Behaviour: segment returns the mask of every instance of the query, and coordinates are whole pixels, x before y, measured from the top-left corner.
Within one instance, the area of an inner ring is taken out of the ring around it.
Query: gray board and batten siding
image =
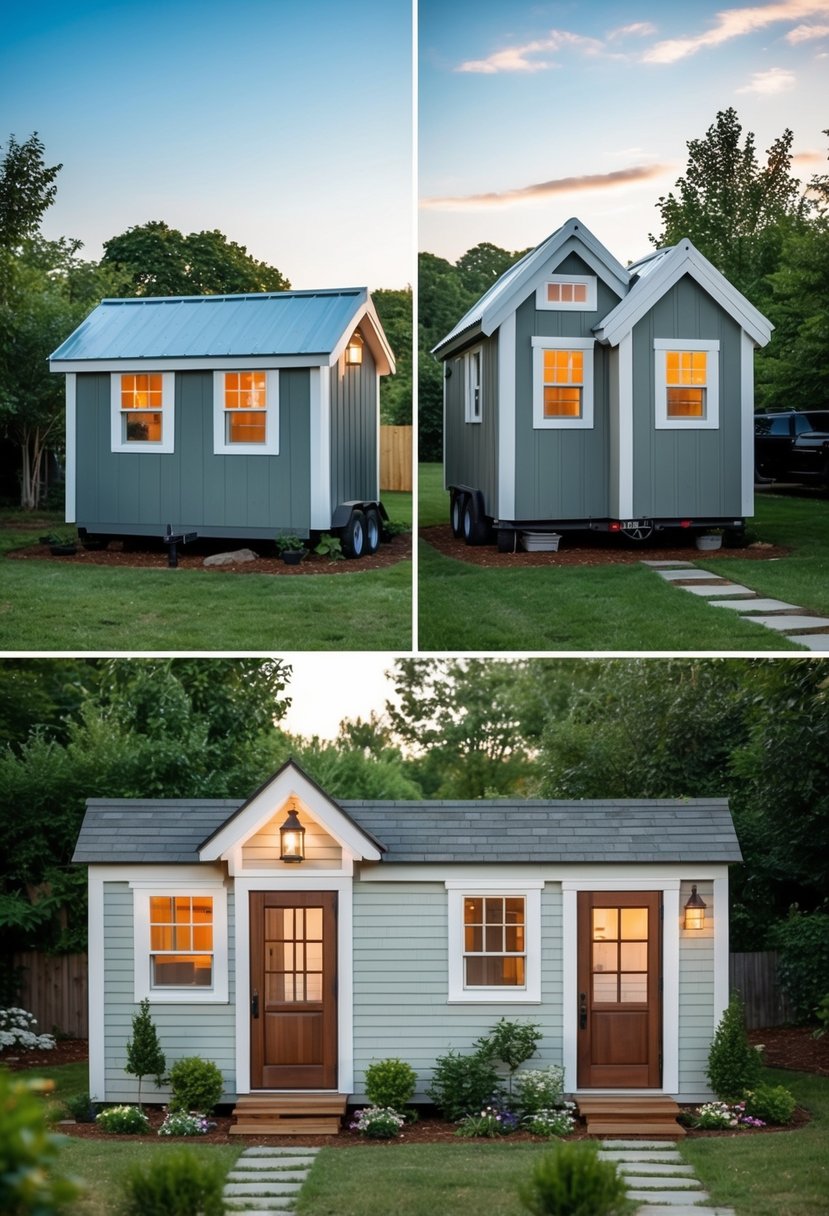
[[[469,424],[465,419],[465,362],[463,353],[453,356],[444,368],[445,403],[444,408],[445,429],[444,440],[446,485],[468,485],[480,489],[489,510],[489,503],[497,503],[498,469],[498,336],[478,340],[472,345],[481,347],[481,421]]]
[[[361,366],[346,368],[343,357],[330,371],[331,381],[330,415],[331,421],[331,502],[333,508],[342,503],[379,499],[379,417],[377,407],[378,369],[368,345],[364,344]]]

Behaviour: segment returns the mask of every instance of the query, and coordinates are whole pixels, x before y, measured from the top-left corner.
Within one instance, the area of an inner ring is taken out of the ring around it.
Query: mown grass
[[[224,651],[323,650],[405,650],[411,647],[412,567],[409,561],[376,570],[361,570],[355,561],[353,573],[281,577],[251,574],[240,575],[185,569],[133,569],[96,566],[62,566],[54,560],[3,561],[0,589],[0,651],[115,651],[220,650]],[[60,523],[55,514],[26,518],[8,511],[0,517],[0,553],[31,544],[34,537]],[[390,494],[387,507],[393,522],[411,524],[411,494]]]
[[[669,586],[642,565],[488,569],[447,558],[423,543],[419,558],[419,647],[428,651],[549,650],[582,652],[609,651],[804,651],[791,640],[744,620],[731,609],[713,609],[703,600]],[[751,536],[793,549],[791,556],[775,561],[751,561],[737,557],[716,559],[715,571],[764,596],[771,596],[829,616],[829,504],[824,495],[758,494]],[[448,498],[443,489],[440,465],[427,465],[420,469],[419,521],[423,527],[448,521]],[[690,549],[688,557],[704,568],[704,556]]]

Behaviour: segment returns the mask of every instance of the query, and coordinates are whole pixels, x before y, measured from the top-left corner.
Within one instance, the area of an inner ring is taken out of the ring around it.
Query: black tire
[[[512,529],[498,529],[497,534],[497,547],[499,552],[504,553],[516,552],[517,544],[518,533]]]
[[[463,537],[467,545],[476,546],[485,543],[487,536],[487,526],[485,517],[480,512],[478,496],[474,494],[466,496],[462,517],[463,531]]]
[[[365,513],[366,526],[365,531],[365,551],[366,555],[370,555],[376,552],[380,543],[382,532],[381,522],[379,513],[375,507],[368,507]]]
[[[361,509],[353,509],[350,517],[341,534],[341,543],[343,551],[347,558],[360,558],[366,551],[366,517]]]
[[[452,491],[450,503],[450,522],[453,535],[457,540],[463,538],[463,518],[466,495],[459,491]]]
[[[654,532],[654,527],[652,524],[639,527],[621,529],[621,533],[628,540],[635,544],[644,544],[651,539]]]

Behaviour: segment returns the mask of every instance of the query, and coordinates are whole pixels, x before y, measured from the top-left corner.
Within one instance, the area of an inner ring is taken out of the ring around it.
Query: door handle
[[[259,995],[257,990],[254,990],[251,999],[251,1016],[257,1020],[259,1016]]]
[[[586,1029],[588,1013],[587,1008],[587,997],[586,993],[582,992],[579,999],[579,1026],[581,1030]]]

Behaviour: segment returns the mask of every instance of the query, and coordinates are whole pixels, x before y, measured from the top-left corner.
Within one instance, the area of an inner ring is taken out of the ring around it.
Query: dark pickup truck
[[[758,482],[774,481],[829,485],[829,410],[812,411],[786,411],[755,414],[754,421],[755,441],[755,475]]]

